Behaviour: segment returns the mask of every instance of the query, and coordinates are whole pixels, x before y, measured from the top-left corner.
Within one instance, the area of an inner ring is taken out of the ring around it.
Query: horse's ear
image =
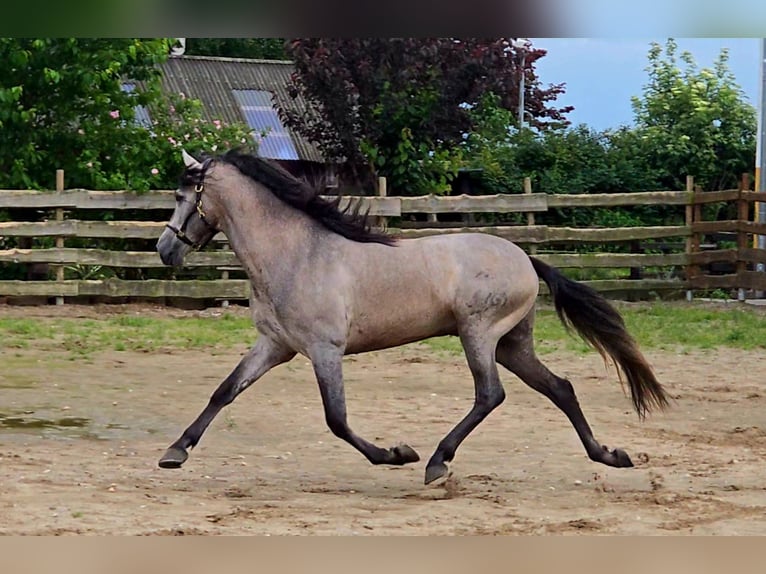
[[[187,168],[194,168],[198,169],[202,168],[202,164],[192,156],[183,149],[182,150],[182,156],[184,163]]]

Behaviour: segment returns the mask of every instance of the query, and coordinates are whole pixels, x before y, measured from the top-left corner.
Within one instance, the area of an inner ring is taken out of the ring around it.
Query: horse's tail
[[[632,400],[635,409],[641,419],[648,412],[655,408],[662,409],[668,405],[667,395],[633,338],[627,331],[623,320],[617,310],[601,295],[589,286],[570,280],[556,269],[533,257],[529,257],[537,274],[549,287],[556,311],[561,321],[568,330],[574,329],[581,337],[595,348],[606,359],[610,358],[616,364],[621,383],[626,378],[630,387]]]

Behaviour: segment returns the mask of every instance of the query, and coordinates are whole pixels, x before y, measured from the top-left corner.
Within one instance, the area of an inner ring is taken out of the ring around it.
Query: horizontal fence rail
[[[383,196],[341,198],[341,206],[357,207],[388,227],[388,233],[404,238],[466,232],[491,234],[519,243],[551,265],[569,270],[622,270],[626,277],[584,280],[599,291],[617,294],[722,289],[766,291],[766,275],[757,268],[766,264],[766,251],[754,248],[753,236],[766,234],[766,224],[750,221],[750,208],[755,201],[766,205],[766,194],[749,191],[746,179],[740,189],[711,192],[697,192],[690,177],[685,191],[654,191],[631,193],[557,195],[531,192],[531,184],[526,180],[524,194],[399,197]],[[43,269],[44,278],[0,280],[0,297],[54,297],[61,303],[64,297],[149,298],[181,298],[227,300],[248,299],[250,287],[222,233],[214,238],[212,250],[187,255],[181,278],[91,277],[99,268],[141,275],[165,268],[153,247],[175,205],[173,191],[154,191],[142,194],[124,191],[63,190],[63,177],[56,192],[17,190],[0,190],[0,211],[11,221],[0,221],[0,269],[11,264]],[[684,225],[583,228],[537,224],[534,216],[555,209],[617,208],[633,206],[678,206]],[[737,205],[737,219],[704,221],[702,208],[715,203]],[[526,214],[526,224],[485,224],[475,218],[483,214],[515,214]],[[631,253],[571,252],[579,247],[595,246],[629,245]],[[729,233],[731,246],[707,242],[706,237]],[[85,214],[99,211],[111,213],[113,220],[94,220]],[[129,247],[111,248],[107,243],[137,243]],[[16,214],[24,210],[39,214],[15,219]]]
[[[737,200],[740,196],[748,202],[766,202],[766,193],[750,191],[725,190],[711,192],[660,191],[590,194],[549,194],[545,193],[447,196],[429,195],[413,197],[383,197],[371,196],[342,198],[341,207],[346,206],[350,202],[361,202],[363,210],[370,206],[370,215],[398,217],[404,213],[471,213],[543,212],[553,208],[600,207],[702,204]],[[76,189],[59,192],[20,190],[0,190],[0,209],[47,208],[118,210],[157,210],[174,209],[174,190],[149,191],[141,194],[125,191],[97,191]]]

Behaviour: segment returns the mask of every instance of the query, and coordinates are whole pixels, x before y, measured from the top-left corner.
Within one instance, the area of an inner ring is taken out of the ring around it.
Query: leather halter
[[[215,235],[219,230],[207,220],[202,204],[202,194],[204,190],[204,181],[195,185],[195,210],[191,211],[186,218],[179,229],[169,224],[165,226],[172,231],[179,240],[197,250],[203,249]],[[212,233],[204,242],[195,242],[190,239],[186,233],[186,229],[191,219],[196,213],[200,219]]]

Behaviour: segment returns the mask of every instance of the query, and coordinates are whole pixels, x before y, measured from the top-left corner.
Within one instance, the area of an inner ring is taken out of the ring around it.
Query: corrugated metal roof
[[[305,103],[301,98],[293,99],[287,93],[287,86],[293,70],[293,63],[288,61],[245,59],[201,56],[180,56],[169,58],[162,66],[164,88],[169,92],[183,93],[188,96],[198,99],[203,103],[205,117],[210,120],[219,119],[229,122],[247,122],[232,90],[257,90],[271,92],[279,103],[287,109],[305,110]],[[303,160],[319,162],[324,161],[318,150],[301,136],[288,128],[284,128],[289,132],[298,157]],[[263,152],[265,156],[269,146],[264,146]]]

